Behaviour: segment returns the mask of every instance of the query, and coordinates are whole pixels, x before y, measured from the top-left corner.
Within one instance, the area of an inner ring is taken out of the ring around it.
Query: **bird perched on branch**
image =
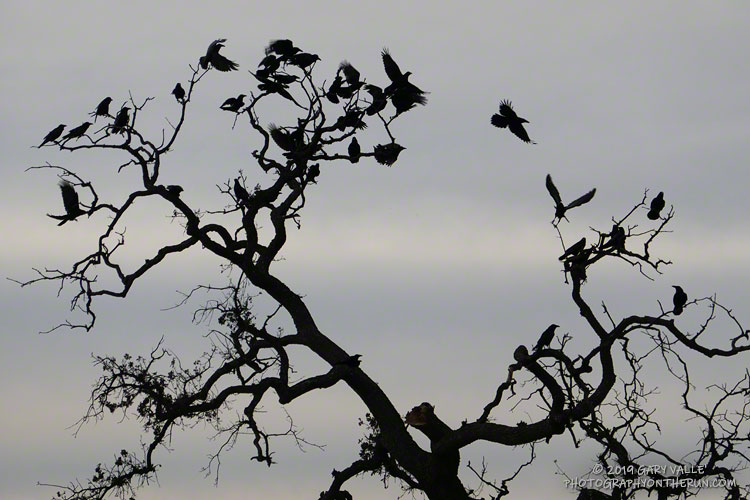
[[[184,89],[181,85],[182,84],[178,82],[171,93],[171,94],[175,96],[175,98],[178,102],[182,103],[185,97],[186,93]]]
[[[675,290],[673,301],[674,309],[673,311],[674,315],[680,315],[683,311],[684,307],[687,302],[688,298],[687,294],[684,291],[681,286],[672,285]]]
[[[86,212],[80,208],[78,195],[72,183],[64,180],[59,183],[60,189],[66,214],[61,216],[46,214],[52,218],[61,221],[58,225],[59,227],[69,221],[74,220]]]
[[[240,94],[235,98],[230,98],[226,99],[220,107],[220,109],[227,111],[232,111],[230,112],[238,113],[240,109],[244,106],[244,98],[247,96],[244,94]]]
[[[238,204],[246,203],[250,200],[250,196],[248,192],[240,182],[239,178],[236,178],[234,182],[233,191]]]
[[[653,198],[650,205],[650,209],[647,216],[650,220],[655,220],[659,219],[661,210],[665,207],[664,193],[660,191],[657,196]]]
[[[357,163],[359,160],[361,152],[361,149],[356,137],[352,137],[352,139],[348,147],[348,152],[350,159],[351,163]]]
[[[270,124],[269,129],[270,135],[274,142],[284,151],[291,152],[295,150],[295,142],[291,134],[283,130],[279,127],[274,124]]]
[[[301,52],[293,55],[289,60],[290,63],[304,70],[309,67],[321,58],[316,54]]]
[[[510,101],[506,100],[501,100],[499,108],[499,113],[491,116],[491,124],[499,128],[507,128],[515,135],[523,141],[527,143],[536,144],[536,142],[530,140],[528,134],[523,126],[523,123],[529,123],[527,120],[518,116],[513,109]]]
[[[553,182],[550,174],[547,174],[546,179],[546,188],[553,199],[555,203],[555,218],[559,221],[563,218],[567,219],[565,214],[568,210],[582,205],[589,202],[594,197],[596,190],[595,188],[580,197],[567,205],[563,204],[558,190]]]
[[[113,99],[110,97],[106,97],[99,103],[94,111],[89,114],[89,116],[92,116],[96,122],[97,117],[102,116],[109,116],[109,106]]]
[[[129,111],[129,107],[122,107],[116,116],[112,125],[110,128],[112,132],[120,134],[124,133],[128,126],[130,121]]]
[[[92,124],[92,122],[85,122],[79,126],[69,130],[69,131],[63,138],[64,142],[65,141],[73,139],[77,139],[83,136]]]
[[[400,152],[407,148],[395,143],[391,143],[386,145],[376,145],[374,148],[374,157],[378,163],[389,166],[396,162]]]
[[[625,245],[626,235],[625,228],[616,224],[614,224],[611,231],[608,235],[609,239],[602,247],[602,249],[613,248],[619,251],[625,251]]]
[[[60,124],[49,132],[44,138],[42,143],[37,147],[40,148],[50,142],[54,142],[61,136],[63,131],[66,126],[65,124]]]
[[[387,48],[383,48],[381,54],[385,71],[391,82],[383,91],[386,97],[389,97],[396,108],[398,115],[414,107],[418,104],[425,105],[427,101],[425,95],[426,93],[408,81],[409,76],[413,73],[409,71],[403,73],[390,54]]]
[[[551,324],[548,328],[544,330],[534,348],[535,351],[550,345],[554,337],[555,331],[560,325],[555,324]]]
[[[559,257],[559,260],[562,261],[567,258],[569,259],[574,257],[581,253],[584,249],[586,245],[586,238],[584,237],[577,242],[572,245],[565,250],[564,254]]]
[[[239,65],[219,53],[220,49],[224,47],[224,43],[227,39],[217,39],[208,46],[206,54],[199,59],[200,66],[204,69],[208,69],[209,64],[214,68],[222,72],[226,72],[238,69]]]
[[[302,50],[296,47],[295,47],[292,41],[288,39],[280,39],[271,41],[265,51],[265,55],[276,54],[282,59],[287,60]]]

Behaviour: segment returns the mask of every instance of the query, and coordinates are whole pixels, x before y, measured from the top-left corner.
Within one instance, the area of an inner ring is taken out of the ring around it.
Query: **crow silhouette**
[[[66,214],[61,216],[46,214],[51,218],[62,221],[57,225],[60,226],[71,220],[74,220],[86,212],[80,208],[78,195],[73,185],[68,181],[63,180],[59,184],[60,189]]]
[[[675,290],[673,298],[674,311],[673,309],[674,315],[680,315],[683,311],[684,306],[687,302],[688,298],[687,294],[684,291],[681,286],[672,285]]]
[[[265,76],[259,71],[255,73],[249,72],[259,80],[258,88],[262,91],[271,94],[276,93],[289,100],[299,106],[300,106],[290,93],[287,90],[287,85],[278,81],[274,81]]]
[[[112,97],[106,97],[98,104],[96,108],[93,112],[89,113],[89,116],[93,116],[95,122],[98,116],[109,116],[109,106],[112,101]]]
[[[403,73],[390,54],[387,48],[384,48],[381,53],[385,71],[391,82],[383,91],[386,96],[390,98],[397,110],[397,115],[402,113],[412,108],[418,104],[425,105],[427,101],[425,95],[426,93],[408,81],[409,76],[413,73],[409,71]]]
[[[525,119],[518,116],[513,109],[510,101],[506,100],[501,100],[499,108],[499,113],[491,116],[491,124],[499,128],[509,128],[509,130],[523,141],[527,143],[536,144],[534,141],[531,141],[522,123],[528,123],[528,120]]]
[[[224,47],[224,43],[227,39],[217,39],[211,43],[207,49],[206,54],[199,59],[200,66],[204,69],[209,69],[209,64],[214,68],[222,72],[226,72],[238,69],[239,65],[219,53],[220,49]]]
[[[353,163],[357,163],[359,160],[361,152],[361,149],[356,137],[352,137],[352,139],[348,147],[348,153],[350,157],[350,161]]]
[[[387,104],[387,99],[383,91],[380,87],[374,85],[368,84],[365,86],[365,90],[371,95],[372,99],[371,103],[366,110],[366,115],[371,116],[377,114],[385,108]]]
[[[73,139],[77,139],[83,136],[92,124],[92,122],[85,122],[79,126],[69,130],[67,134],[63,138],[64,142],[65,141]]]
[[[374,148],[374,156],[377,162],[384,165],[390,166],[397,161],[400,152],[407,148],[405,148],[397,143],[392,143],[385,145],[376,145]]]
[[[624,228],[616,224],[614,224],[611,231],[608,236],[609,236],[609,240],[602,246],[602,249],[613,248],[619,251],[624,251],[625,247],[626,233]]]
[[[274,124],[269,124],[269,130],[271,137],[276,144],[284,151],[291,152],[295,150],[295,142],[291,134],[286,132]]]
[[[656,220],[660,218],[660,214],[661,210],[665,207],[664,193],[660,191],[657,196],[653,198],[650,205],[650,209],[647,216],[650,220]]]
[[[178,102],[182,103],[185,97],[186,93],[184,89],[181,85],[182,84],[178,82],[171,93],[171,94],[175,96],[175,98]]]
[[[554,337],[556,328],[560,326],[556,324],[551,324],[548,328],[544,330],[534,348],[535,351],[550,345]]]
[[[346,111],[346,113],[338,118],[335,127],[339,130],[343,132],[348,128],[355,128],[361,130],[367,128],[367,124],[362,119],[365,111],[359,108],[354,107]]]
[[[248,192],[240,182],[239,178],[236,178],[234,182],[233,191],[238,204],[246,203],[250,200],[250,196]]]
[[[309,67],[321,58],[318,55],[302,52],[295,54],[289,59],[290,63],[304,70]]]
[[[120,134],[124,133],[128,126],[130,121],[129,111],[129,107],[122,107],[116,116],[112,125],[110,128],[112,132]]]
[[[267,74],[271,74],[277,71],[281,64],[281,60],[272,54],[268,54],[260,61],[259,65]]]
[[[342,86],[343,80],[339,73],[337,74],[326,92],[326,97],[331,103],[336,104],[340,103],[338,93]]]
[[[240,109],[244,106],[244,99],[246,96],[245,94],[241,94],[234,98],[227,98],[224,102],[219,108],[226,111],[232,111],[230,112],[238,113]]]
[[[577,242],[572,245],[565,250],[564,254],[559,257],[559,260],[562,261],[566,259],[570,259],[575,257],[583,251],[586,245],[586,238],[584,237]]]
[[[283,59],[287,60],[294,55],[302,50],[296,47],[295,47],[292,41],[288,39],[280,39],[271,41],[268,46],[265,50],[265,55],[273,54],[277,54]]]
[[[61,136],[64,129],[67,125],[60,124],[49,132],[44,138],[42,143],[37,147],[40,148],[49,142],[53,142],[57,140]]]
[[[348,61],[342,61],[339,67],[339,71],[343,72],[346,80],[349,85],[354,85],[360,82],[360,72],[353,67]]]
[[[567,220],[566,214],[567,210],[577,207],[589,202],[594,197],[596,190],[595,188],[580,197],[567,205],[563,204],[558,190],[553,182],[550,174],[547,174],[546,179],[546,188],[553,199],[555,203],[555,218],[559,221],[564,218]]]

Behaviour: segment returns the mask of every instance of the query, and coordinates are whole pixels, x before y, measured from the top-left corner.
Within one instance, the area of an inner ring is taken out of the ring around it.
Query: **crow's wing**
[[[548,191],[557,206],[562,205],[562,201],[558,190],[553,182],[550,174],[547,174],[545,184]]]
[[[491,124],[495,126],[495,127],[504,128],[508,126],[508,119],[499,114],[494,114],[491,118]]]
[[[569,209],[580,206],[584,204],[589,202],[594,196],[597,188],[595,188],[570,203],[566,207],[566,209]]]
[[[532,142],[529,137],[525,129],[521,123],[515,122],[511,122],[509,125],[509,130],[523,141],[527,143],[531,143]]]
[[[403,75],[400,69],[389,53],[388,49],[384,48],[381,53],[385,71],[390,80],[395,82],[402,78]]]
[[[508,118],[517,118],[517,114],[515,112],[512,108],[511,102],[507,100],[502,100],[499,107],[500,114]]]

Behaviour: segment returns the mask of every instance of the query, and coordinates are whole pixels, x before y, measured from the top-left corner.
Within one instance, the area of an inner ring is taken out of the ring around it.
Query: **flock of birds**
[[[410,71],[403,72],[386,48],[381,53],[383,66],[390,83],[384,88],[365,82],[356,68],[346,60],[341,63],[331,84],[323,91],[326,99],[335,104],[351,99],[362,89],[371,95],[366,107],[351,106],[335,123],[338,130],[367,128],[362,117],[376,115],[384,110],[390,100],[396,110],[394,117],[426,102],[426,93],[409,81]],[[284,71],[289,64],[301,69],[306,75],[320,58],[317,54],[304,52],[289,39],[279,39],[269,43],[256,71],[251,73],[259,81],[258,89],[269,94],[278,94],[300,106],[287,90],[289,85],[299,80],[297,76]],[[529,121],[517,115],[509,100],[501,100],[498,113],[492,115],[490,121],[495,127],[507,129],[525,143],[535,144],[523,126]],[[559,258],[575,280],[584,281],[586,277],[586,261],[594,248],[587,248],[585,237],[566,249]],[[555,204],[553,224],[561,223],[569,210],[586,204],[595,197],[596,188],[565,204],[549,173],[544,184]],[[62,225],[87,213],[81,206],[74,185],[66,179],[59,183],[65,215],[48,215]],[[236,71],[240,66],[220,53],[227,39],[217,39],[208,46],[205,54],[199,58],[199,66],[205,70],[212,68],[222,72]],[[115,116],[110,115],[111,97],[105,97],[91,114],[95,123],[98,117],[111,117],[112,123],[105,128],[111,133],[123,134],[130,125],[129,107],[123,105]],[[271,124],[269,134],[274,143],[288,156],[304,147],[304,129],[300,127],[291,132]],[[60,124],[49,132],[38,147],[53,143],[61,146],[84,136],[93,122],[87,121],[63,134],[66,124]],[[374,146],[373,157],[381,164],[392,165],[405,148],[394,142]],[[615,224],[601,248],[625,251],[625,228]],[[245,106],[245,93],[228,98],[220,105],[220,109],[240,114]],[[658,220],[665,206],[664,193],[660,192],[651,202],[647,216],[650,220]],[[688,298],[681,287],[675,286],[673,301],[675,315],[681,314]],[[354,135],[346,150],[351,163],[358,163],[361,153],[361,146]],[[557,325],[553,324],[544,331],[536,345],[536,350],[551,345]],[[248,202],[250,195],[238,179],[234,180],[233,193],[239,203]],[[171,93],[180,104],[185,102],[186,92],[179,81]],[[178,197],[183,188],[179,186],[166,186],[169,193]]]

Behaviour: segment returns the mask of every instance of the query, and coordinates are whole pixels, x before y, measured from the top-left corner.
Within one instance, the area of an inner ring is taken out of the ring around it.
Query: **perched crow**
[[[292,56],[290,60],[291,64],[299,67],[304,70],[313,64],[320,59],[318,55],[308,53],[300,52]]]
[[[387,99],[383,91],[380,87],[373,85],[369,84],[365,86],[365,90],[370,94],[372,98],[372,102],[366,110],[366,115],[371,116],[377,114],[385,108],[387,104]]]
[[[349,85],[354,85],[360,82],[360,75],[359,71],[354,68],[348,61],[343,61],[339,67],[339,71],[343,72],[346,80]]]
[[[269,74],[273,73],[278,70],[282,62],[272,54],[268,54],[263,58],[259,64],[259,67],[263,66],[263,70]]]
[[[67,134],[63,138],[64,142],[71,139],[77,139],[81,137],[85,134],[87,130],[92,124],[92,122],[85,122],[79,126],[69,130]]]
[[[169,185],[167,186],[166,187],[167,191],[171,194],[179,197],[180,195],[184,190],[181,186],[177,185]]]
[[[269,94],[276,93],[296,104],[299,105],[289,92],[286,89],[287,85],[278,81],[274,81],[270,80],[259,71],[255,73],[250,72],[262,83],[259,83],[258,87],[261,91],[269,93]]]
[[[61,135],[66,125],[60,124],[52,130],[45,136],[43,142],[37,147],[40,148],[49,142],[53,142],[57,140]]]
[[[185,97],[186,93],[184,89],[181,85],[182,84],[178,82],[174,88],[171,94],[175,96],[175,97],[178,102],[182,103]]]
[[[350,161],[353,163],[357,163],[360,159],[361,149],[356,137],[352,137],[352,139],[348,147],[348,153],[350,157]]]
[[[226,111],[232,111],[230,112],[238,113],[240,109],[244,106],[244,99],[246,96],[245,94],[241,94],[234,98],[227,98],[224,102],[219,108]]]
[[[274,81],[282,85],[287,85],[292,83],[298,81],[298,77],[294,75],[282,74],[273,73],[270,76]]]
[[[534,348],[535,351],[550,345],[554,337],[555,331],[560,325],[555,324],[551,324],[548,328],[544,330]]]
[[[219,53],[220,49],[224,47],[224,43],[227,39],[217,39],[209,45],[205,55],[198,60],[203,69],[208,69],[209,65],[220,71],[226,72],[238,69],[238,64],[230,60]]]
[[[568,258],[573,258],[579,254],[583,251],[586,245],[586,238],[584,237],[577,242],[572,245],[565,250],[564,254],[559,257],[559,260],[562,261]]]
[[[307,181],[315,183],[317,178],[320,174],[320,167],[317,163],[312,165],[308,168],[307,175]]]
[[[367,124],[362,119],[364,112],[364,110],[355,107],[350,109],[343,115],[338,118],[335,124],[338,130],[344,132],[348,128],[355,128],[361,130],[367,128]]]
[[[374,157],[378,163],[389,166],[396,162],[400,152],[407,148],[405,148],[397,143],[392,143],[385,145],[376,145],[374,148]]]
[[[553,182],[550,173],[546,177],[546,188],[553,199],[555,203],[555,217],[558,221],[564,219],[567,210],[580,206],[590,201],[594,197],[596,190],[595,188],[567,205],[563,205],[559,192]]]
[[[425,92],[409,82],[408,79],[412,73],[408,71],[403,73],[393,59],[387,49],[383,49],[381,54],[385,71],[392,83],[384,89],[384,94],[390,98],[397,110],[397,114],[403,113],[418,104],[425,105],[427,101],[425,96]]]
[[[240,182],[238,177],[234,182],[233,191],[238,204],[245,203],[249,201],[250,197],[248,192]]]
[[[62,221],[57,225],[60,226],[71,220],[74,220],[86,212],[80,208],[78,195],[74,187],[70,182],[63,180],[59,184],[66,214],[61,216],[47,215],[51,218]]]
[[[609,236],[609,240],[603,245],[602,249],[610,248],[610,247],[615,249],[618,251],[624,251],[625,247],[626,233],[624,228],[616,224],[614,224],[611,231],[608,236]]]
[[[650,205],[650,209],[647,215],[648,219],[655,220],[659,219],[661,210],[665,207],[664,194],[663,192],[659,192],[657,196],[653,198]]]
[[[688,300],[688,296],[680,286],[673,286],[675,292],[673,297],[673,301],[674,309],[673,311],[674,315],[680,315],[683,311],[683,309]]]
[[[281,39],[272,41],[265,50],[266,55],[272,54],[274,53],[278,55],[282,58],[287,59],[292,56],[298,53],[301,49],[295,47],[292,41],[287,39]]]
[[[109,116],[109,106],[112,101],[112,97],[106,97],[100,102],[94,111],[88,115],[93,117],[96,122],[96,118],[100,116]]]
[[[116,116],[112,125],[110,128],[112,132],[120,134],[124,133],[130,122],[129,109],[128,107],[122,107]]]
[[[295,150],[295,142],[291,135],[280,128],[274,124],[270,124],[269,129],[270,135],[274,142],[282,149],[288,152],[291,152]]]
[[[532,142],[523,126],[523,123],[528,123],[528,120],[518,117],[514,110],[512,109],[511,102],[507,100],[500,101],[499,114],[492,115],[491,120],[492,125],[501,128],[508,127],[510,131],[526,143],[536,144],[533,140]]]
[[[343,81],[340,75],[337,74],[326,93],[326,97],[330,102],[334,104],[338,104],[339,102],[338,92],[340,91]]]

